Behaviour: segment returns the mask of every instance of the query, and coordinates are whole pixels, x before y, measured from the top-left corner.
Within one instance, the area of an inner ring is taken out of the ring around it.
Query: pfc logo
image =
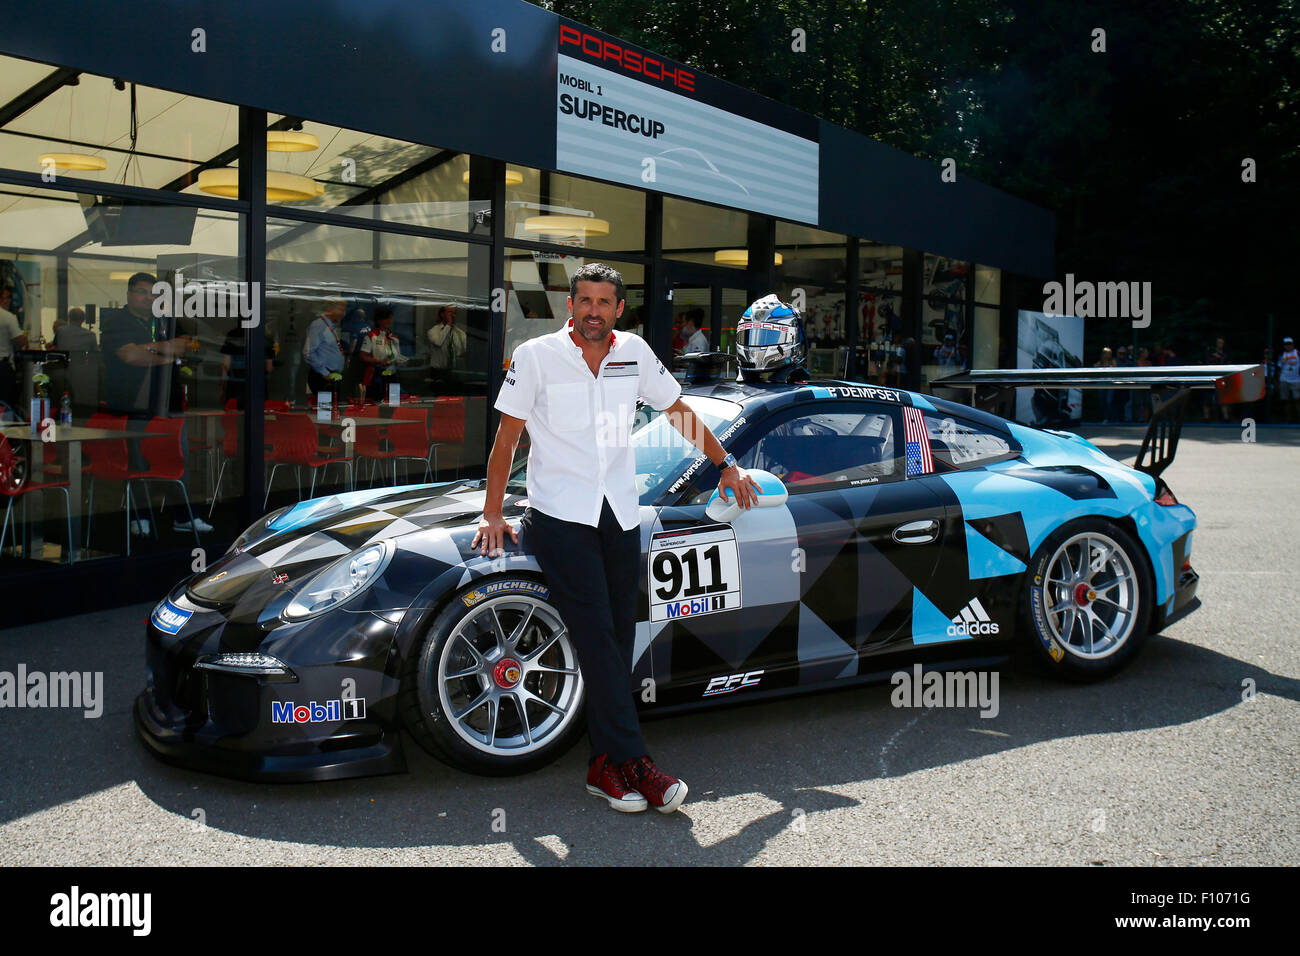
[[[365,698],[354,698],[342,700],[330,700],[320,703],[312,701],[307,705],[296,705],[291,701],[272,701],[272,723],[303,723],[330,722],[365,718]]]
[[[702,696],[712,696],[729,693],[748,687],[753,687],[758,685],[764,672],[763,668],[751,672],[726,675],[720,675],[711,679]]]

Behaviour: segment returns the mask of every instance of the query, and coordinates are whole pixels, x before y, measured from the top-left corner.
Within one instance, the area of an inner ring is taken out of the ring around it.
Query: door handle
[[[901,544],[924,544],[934,542],[938,536],[939,524],[935,519],[924,519],[903,524],[895,528],[892,533],[892,539]]]

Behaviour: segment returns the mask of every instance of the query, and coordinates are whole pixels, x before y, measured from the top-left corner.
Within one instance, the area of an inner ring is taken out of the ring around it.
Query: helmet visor
[[[743,348],[763,348],[790,344],[794,341],[795,331],[791,326],[777,323],[751,320],[742,320],[736,327],[736,344]]]

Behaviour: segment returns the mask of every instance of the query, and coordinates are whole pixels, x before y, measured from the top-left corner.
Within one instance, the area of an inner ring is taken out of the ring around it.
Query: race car
[[[686,387],[683,399],[764,487],[757,507],[743,512],[715,499],[719,472],[658,413],[641,409],[633,432],[643,554],[630,691],[646,716],[885,679],[900,669],[995,663],[1017,646],[1066,680],[1093,680],[1115,673],[1153,634],[1194,607],[1198,577],[1190,562],[1195,516],[1158,477],[1173,449],[1157,435],[1158,468],[1130,469],[1075,434],[1025,427],[968,406],[902,390],[852,381],[712,380]],[[135,723],[145,745],[162,759],[215,773],[267,781],[318,780],[403,770],[402,729],[438,759],[469,771],[493,775],[527,772],[555,760],[584,732],[582,672],[525,534],[499,558],[484,557],[470,547],[484,504],[482,479],[344,493],[305,501],[267,515],[244,533],[224,557],[174,588],[156,607],[147,626],[147,685],[135,703]],[[506,487],[505,517],[518,519],[527,503],[523,462]],[[1010,372],[993,386],[1042,386],[1041,377],[1109,369]]]

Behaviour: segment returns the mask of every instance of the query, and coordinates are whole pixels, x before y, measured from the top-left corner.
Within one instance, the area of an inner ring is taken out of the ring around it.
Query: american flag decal
[[[909,477],[934,472],[934,465],[922,410],[911,407],[903,407],[905,429],[906,465],[906,473]]]

